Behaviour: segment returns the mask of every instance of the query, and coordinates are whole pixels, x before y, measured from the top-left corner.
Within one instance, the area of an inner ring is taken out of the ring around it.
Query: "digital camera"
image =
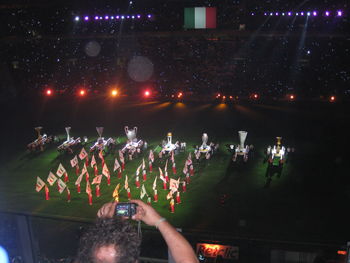
[[[136,210],[137,204],[133,203],[126,203],[128,202],[123,203],[121,202],[116,205],[115,215],[118,216],[127,217],[131,218],[132,216],[136,214]]]

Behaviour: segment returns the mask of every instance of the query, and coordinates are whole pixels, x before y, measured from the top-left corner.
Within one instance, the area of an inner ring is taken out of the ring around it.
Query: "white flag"
[[[81,150],[80,155],[79,153],[79,158],[82,160],[86,158],[88,155],[88,154],[85,149],[84,146]]]
[[[87,171],[86,163],[84,163],[84,165],[82,169],[81,174],[83,175],[88,172]]]
[[[145,161],[143,157],[142,166],[142,170],[145,170],[146,165],[145,167]]]
[[[56,182],[57,178],[54,174],[50,171],[49,175],[47,179],[47,181],[50,185],[51,186]]]
[[[149,155],[149,159],[153,164],[154,160],[154,154],[152,150],[151,149]]]
[[[143,198],[146,194],[148,197],[145,187],[143,183],[140,194],[140,199],[144,199]]]
[[[65,189],[66,188],[66,184],[60,179],[58,179],[59,193],[62,194],[62,193]]]
[[[62,164],[60,163],[57,170],[56,174],[60,177],[62,177],[62,176],[66,171]]]
[[[39,177],[37,177],[36,187],[36,191],[38,192],[46,185],[44,181]]]
[[[156,175],[154,182],[153,181],[153,185],[152,189],[155,190],[156,190],[157,184],[157,177]]]
[[[121,167],[119,163],[117,158],[115,158],[114,168],[114,172],[115,171]]]
[[[126,191],[129,187],[128,184],[128,177],[126,174],[125,182],[125,186],[124,187]]]
[[[164,176],[163,177],[163,173],[160,167],[159,166],[160,175],[160,179],[164,182],[166,182],[166,180]]]
[[[140,174],[140,170],[142,166],[142,164],[137,168],[136,172],[136,176],[138,176]]]
[[[78,159],[76,155],[74,158],[70,160],[71,166],[74,167],[78,164]]]

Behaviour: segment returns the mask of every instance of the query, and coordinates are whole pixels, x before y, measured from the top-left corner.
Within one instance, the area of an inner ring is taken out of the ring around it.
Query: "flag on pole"
[[[75,183],[75,185],[80,185],[81,182],[83,177],[83,174],[81,174],[77,179]]]
[[[136,173],[137,177],[140,173],[140,170],[142,166],[142,164],[137,168]]]
[[[143,198],[146,194],[148,197],[148,195],[145,188],[144,184],[143,183],[140,194],[140,199],[144,199]]]
[[[105,163],[102,170],[102,174],[108,178],[110,175],[110,173],[108,168],[106,164]]]
[[[172,198],[173,198],[173,193],[174,193],[171,189],[170,192],[167,194],[166,199],[168,200]]]
[[[166,178],[164,178],[163,173],[160,167],[159,166],[160,175],[160,179],[164,182],[166,182]]]
[[[174,192],[178,191],[179,184],[179,180],[180,178],[177,180],[175,180],[171,178],[170,180],[169,189],[170,189]]]
[[[37,177],[36,186],[36,191],[38,192],[46,185],[44,181],[39,177]]]
[[[145,165],[145,161],[143,157],[142,162],[142,170],[145,170],[146,166]]]
[[[60,163],[57,170],[56,174],[60,177],[62,177],[62,176],[66,171],[62,164]]]
[[[119,199],[119,193],[120,183],[118,183],[118,184],[114,190],[112,195],[114,199],[115,198],[118,197]]]
[[[93,168],[97,163],[95,158],[93,153],[91,160],[90,166]]]
[[[184,28],[189,29],[201,29],[212,28],[212,29],[216,28],[216,7],[193,7],[189,8],[185,8],[184,11]]]
[[[90,195],[92,194],[90,182],[88,180],[86,183],[86,192],[89,196]]]
[[[187,160],[186,162],[183,169],[183,173],[186,174],[187,174],[188,170],[187,165]]]
[[[104,161],[103,151],[101,150],[100,150],[98,155],[101,160]]]
[[[188,166],[192,164],[192,159],[187,159],[185,164]]]
[[[60,179],[59,178],[57,183],[59,188],[59,193],[62,194],[62,193],[66,187],[66,184]]]
[[[149,159],[153,164],[154,160],[154,154],[152,150],[151,149],[149,155]]]
[[[115,158],[114,167],[114,172],[121,167],[119,163],[117,158]]]
[[[197,160],[199,159],[201,154],[199,150],[198,149],[195,153],[195,156]]]
[[[164,170],[166,173],[168,164],[168,159],[167,158]]]
[[[171,154],[171,160],[173,164],[175,162],[174,155],[174,151],[172,151]]]
[[[57,178],[50,170],[50,172],[48,176],[47,181],[50,185],[51,186],[56,182]]]
[[[81,173],[81,174],[85,175],[83,174],[87,173],[87,168],[85,162],[82,170]]]
[[[88,154],[85,149],[84,147],[83,147],[80,152],[79,155],[79,157],[81,160],[85,159],[88,155]]]
[[[125,184],[124,188],[127,190],[129,188],[128,183],[128,177],[126,174],[125,180]]]
[[[92,184],[100,184],[102,179],[102,175],[99,175],[95,177],[94,178],[92,182]]]
[[[155,190],[156,190],[157,184],[157,177],[156,175],[154,182],[153,181],[153,185],[152,189]]]
[[[76,155],[74,158],[70,160],[71,166],[74,167],[77,165],[78,165],[78,159]]]

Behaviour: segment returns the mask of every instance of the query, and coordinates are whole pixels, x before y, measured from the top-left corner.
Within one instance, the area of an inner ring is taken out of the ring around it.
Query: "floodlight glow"
[[[145,97],[149,97],[150,95],[150,91],[146,90],[144,93],[144,95]]]
[[[121,15],[121,19],[124,19],[126,17],[122,16]]]
[[[285,13],[283,11],[282,16],[285,16]]]
[[[98,18],[101,20],[104,18],[101,16]]]
[[[317,12],[315,11],[313,11],[313,16],[317,16]]]
[[[274,14],[277,16],[280,14],[277,12]]]
[[[336,99],[336,97],[335,96],[331,96],[330,98],[330,102],[334,102]]]
[[[301,12],[301,16],[304,16],[304,12]]]
[[[75,21],[79,21],[80,19],[79,15],[78,17],[77,15],[75,18]]]
[[[342,16],[343,12],[342,14],[342,11],[338,10],[340,11],[337,11],[337,16],[340,16],[338,17]]]
[[[97,16],[95,16],[95,20],[98,20],[100,18]]]
[[[89,19],[88,15],[87,17],[86,15],[84,18],[85,21],[88,21]]]
[[[288,12],[288,16],[291,16],[293,14],[290,12]]]
[[[114,20],[114,16],[111,16],[111,19]]]
[[[128,15],[127,18],[128,19],[131,17]]]
[[[86,93],[85,89],[81,89],[79,92],[80,97],[81,96],[85,96],[86,94]]]
[[[299,13],[296,13],[296,16],[299,16]]]
[[[273,13],[270,13],[270,16],[273,16]]]
[[[289,97],[290,100],[294,100],[295,98],[295,97],[292,93]]]
[[[264,15],[265,16],[268,14],[265,12]]]
[[[147,14],[149,15],[146,17],[151,18],[151,14]]]
[[[137,15],[137,18],[140,19],[141,17],[141,15]]]
[[[115,97],[118,95],[118,91],[115,89],[114,88],[111,92],[111,94],[114,98]]]
[[[116,15],[116,19],[119,19],[121,17],[117,16]]]
[[[51,96],[53,93],[54,92],[50,89],[47,89],[45,92],[45,93],[47,96]]]
[[[136,19],[135,18],[134,14],[133,16],[131,16],[132,19]]]
[[[325,13],[325,17],[326,15],[328,17],[330,14],[329,10],[328,12],[327,10]]]
[[[105,20],[108,20],[109,18],[109,16],[105,16]]]

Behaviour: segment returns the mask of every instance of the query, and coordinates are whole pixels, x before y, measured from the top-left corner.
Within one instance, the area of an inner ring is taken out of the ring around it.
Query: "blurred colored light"
[[[114,88],[111,92],[111,95],[114,97],[118,95],[118,91],[115,89]]]
[[[299,13],[296,13],[296,16],[299,16]]]
[[[79,21],[80,19],[79,15],[78,17],[77,15],[75,18],[75,21]]]
[[[342,16],[343,12],[342,14],[342,11],[337,11],[337,16],[340,16],[338,17]]]
[[[258,98],[258,94],[254,93],[256,94],[253,94],[253,98],[256,99]]]
[[[85,96],[86,95],[86,91],[83,89],[82,88],[79,92],[80,97],[81,96]]]
[[[334,102],[336,98],[335,96],[331,96],[330,99],[331,102]]]
[[[252,13],[251,12],[251,16],[254,16],[256,14]]]
[[[301,12],[301,16],[304,16],[304,12]]]
[[[97,16],[95,16],[95,20],[98,20],[100,18]]]
[[[217,97],[220,97],[222,95],[219,93],[218,92]]]
[[[339,255],[345,255],[348,253],[344,250],[338,250],[337,253]]]
[[[291,16],[293,14],[290,12],[288,12],[288,16]]]
[[[290,97],[290,100],[294,100],[295,98],[295,96],[294,95],[290,95],[289,99]]]
[[[116,19],[119,19],[121,17],[117,16],[116,15]]]
[[[54,92],[50,89],[47,89],[45,93],[46,93],[47,96],[51,96],[53,93]]]
[[[109,18],[109,16],[105,16],[105,19],[108,20]]]
[[[131,16],[132,19],[136,19],[135,18],[134,14],[133,16]]]
[[[183,93],[181,92],[179,92],[177,97],[179,98],[183,96]]]
[[[148,90],[144,92],[145,97],[149,97],[150,95],[150,90],[149,92]]]
[[[149,13],[147,17],[150,18],[151,18],[151,15]]]
[[[223,96],[223,99],[226,99],[226,96]]]
[[[285,13],[283,11],[282,16],[285,16]]]
[[[121,19],[124,19],[126,17],[122,16],[121,15]]]
[[[317,12],[315,11],[313,11],[313,16],[317,16]]]
[[[125,18],[129,19],[131,17],[129,15]]]
[[[277,16],[280,14],[277,12],[274,14]]]
[[[141,17],[141,15],[137,15],[137,18],[140,19]]]
[[[270,13],[270,16],[273,16],[273,13]]]
[[[89,19],[88,15],[87,17],[86,15],[84,18],[85,21],[88,21]]]
[[[326,11],[325,14],[327,17],[331,14],[330,13],[329,11]]]
[[[310,16],[312,14],[309,12],[307,12],[307,16]]]
[[[104,18],[101,16],[98,18],[101,20]]]
[[[111,16],[112,21],[114,18],[114,16]]]

